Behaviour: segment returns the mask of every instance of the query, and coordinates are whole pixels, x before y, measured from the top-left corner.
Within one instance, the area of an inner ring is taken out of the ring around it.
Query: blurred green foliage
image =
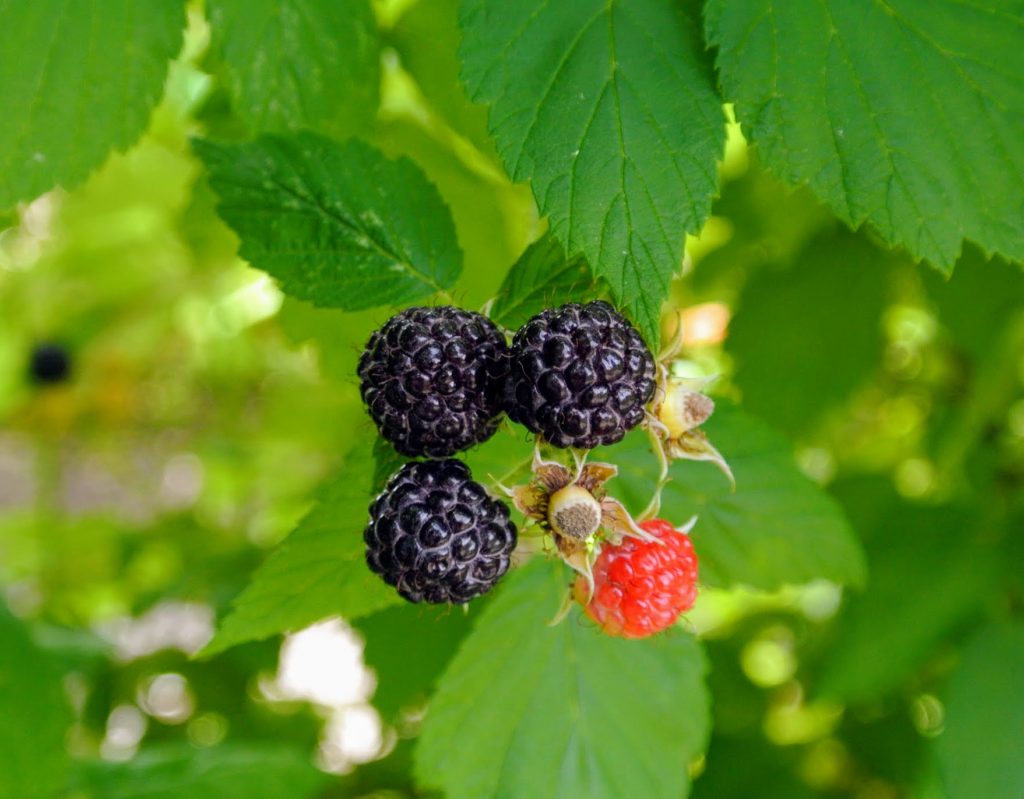
[[[968,246],[948,280],[881,244],[872,231],[848,231],[805,190],[783,187],[731,125],[712,216],[688,245],[688,274],[673,283],[662,321],[666,337],[681,323],[688,334],[679,374],[710,377],[720,408],[705,429],[735,469],[737,492],[709,463],[675,465],[662,512],[680,524],[695,511],[705,591],[678,633],[645,645],[600,639],[576,614],[549,630],[563,576],[538,561],[465,612],[402,606],[362,566],[360,536],[368,493],[398,464],[393,452],[369,445],[372,426],[361,410],[353,369],[361,347],[389,308],[344,312],[283,296],[277,283],[238,258],[239,239],[215,210],[226,197],[189,144],[197,136],[235,142],[253,133],[311,127],[338,138],[354,129],[387,156],[406,156],[439,219],[451,218],[444,289],[473,308],[495,298],[496,317],[511,328],[543,304],[606,290],[546,232],[529,189],[505,177],[481,107],[470,104],[457,79],[458,14],[454,0],[377,3],[349,19],[291,0],[277,30],[211,30],[198,4],[142,139],[115,130],[108,158],[63,142],[70,127],[29,134],[70,156],[58,190],[31,180],[0,230],[0,798],[435,796],[435,787],[457,796],[682,796],[717,798],[1016,799],[1024,792],[1024,694],[1019,689],[1024,599],[1024,280],[1020,267]],[[478,477],[510,484],[524,478],[533,446],[511,427],[466,456]],[[638,436],[603,454],[622,468],[608,488],[637,510],[649,501],[656,468]],[[314,655],[290,658],[281,634],[343,612],[349,621]],[[40,387],[27,374],[36,343],[57,342],[71,354],[71,379]],[[331,68],[362,76],[360,85],[305,81],[293,108],[259,102],[306,71]],[[323,659],[327,698],[289,688],[288,669]],[[378,683],[327,653],[366,640],[362,656]],[[303,175],[326,206],[344,181],[327,171]],[[399,201],[384,207],[411,224],[424,209]],[[247,5],[210,0],[214,24]],[[330,248],[346,237],[335,229],[316,242]],[[252,224],[243,236],[259,238],[274,226]],[[333,154],[352,146],[322,140]],[[336,47],[347,36],[363,49]]]

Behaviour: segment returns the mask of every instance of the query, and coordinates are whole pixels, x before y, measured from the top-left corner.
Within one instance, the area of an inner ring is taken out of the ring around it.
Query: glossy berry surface
[[[505,337],[491,321],[477,313],[442,305],[434,308],[416,307],[399,312],[371,336],[358,365],[362,398],[381,435],[393,444],[399,453],[412,457],[446,457],[489,438],[496,431],[501,415],[500,391],[508,364]]]
[[[508,569],[517,536],[507,505],[489,496],[480,484],[472,480],[469,469],[458,460],[441,460],[405,464],[391,479],[383,491],[370,505],[370,519],[364,533],[368,566],[410,602],[464,603],[490,590]]]
[[[57,344],[38,344],[32,351],[29,366],[29,374],[31,379],[38,384],[52,384],[62,382],[69,378],[71,367],[70,355],[65,348]]]
[[[655,389],[655,361],[637,330],[607,303],[596,301],[583,305],[572,303],[537,314],[516,333],[511,350],[511,363],[503,399],[508,415],[557,447],[588,449],[617,442],[644,419],[644,406],[652,399]]]
[[[690,538],[662,520],[650,520],[639,525],[642,529],[657,536],[662,543],[626,538],[620,546],[605,545],[593,566],[594,592],[588,604],[588,584],[582,576],[575,583],[575,597],[584,607],[586,613],[609,635],[631,638],[644,638],[672,626],[681,614],[692,607],[697,593],[698,563]]]

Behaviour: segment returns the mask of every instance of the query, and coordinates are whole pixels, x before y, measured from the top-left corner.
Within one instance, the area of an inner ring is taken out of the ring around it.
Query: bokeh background
[[[332,619],[295,635],[237,647],[208,660],[192,660],[254,568],[308,510],[317,487],[336,468],[354,430],[367,428],[352,373],[359,348],[387,311],[342,315],[285,298],[267,276],[241,263],[188,143],[193,135],[230,136],[237,127],[200,12],[193,8],[186,42],[146,136],[72,192],[54,190],[0,219],[0,657],[31,664],[21,706],[2,708],[0,742],[17,741],[41,701],[56,706],[74,768],[61,796],[417,796],[407,765],[427,692],[470,623],[463,613],[394,608],[351,625]],[[824,582],[773,592],[705,591],[687,623],[708,645],[715,728],[707,758],[693,765],[696,797],[943,798],[933,759],[951,713],[957,714],[959,744],[984,738],[987,710],[1008,686],[986,653],[1002,624],[1021,615],[1024,586],[1024,282],[1020,269],[968,248],[950,281],[842,226],[808,194],[784,188],[763,171],[734,125],[722,167],[723,189],[704,232],[689,242],[687,267],[664,318],[666,336],[683,324],[687,374],[720,375],[711,392],[766,421],[791,439],[801,469],[840,500],[864,545],[871,577],[864,591],[846,591]],[[455,40],[453,3],[427,1],[380,9],[387,40],[382,101],[372,140],[391,154],[409,154],[428,173],[451,208],[467,266],[455,295],[467,308],[484,305],[520,252],[543,231],[528,190],[504,179],[484,131],[485,112],[444,89],[456,68],[444,53],[403,47],[415,34],[443,44]],[[29,376],[31,353],[40,344],[58,345],[70,358],[68,379],[43,385]],[[403,640],[430,624],[430,643],[416,664],[403,658]],[[27,752],[23,766],[45,775],[46,765]]]

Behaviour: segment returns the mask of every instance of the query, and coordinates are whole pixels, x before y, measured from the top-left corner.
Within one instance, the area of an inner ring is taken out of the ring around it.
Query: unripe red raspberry
[[[641,529],[658,537],[659,541],[645,541],[628,537],[619,545],[604,545],[593,567],[594,591],[588,602],[590,591],[586,578],[578,577],[573,592],[587,614],[609,635],[631,638],[646,637],[672,626],[681,614],[692,607],[697,593],[698,563],[690,538],[664,520],[656,519],[641,523]]]

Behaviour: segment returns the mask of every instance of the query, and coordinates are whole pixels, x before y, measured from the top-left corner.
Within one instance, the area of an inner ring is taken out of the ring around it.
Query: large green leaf
[[[115,149],[123,149],[134,143],[146,129],[152,109],[161,97],[169,60],[179,51],[185,20],[182,0],[152,0],[143,7],[133,0],[105,0],[101,2],[67,2],[63,0],[1,0],[0,5],[0,133],[0,209],[34,197],[59,183],[68,189],[83,181]]]
[[[958,0],[891,0],[866,4],[857,0],[709,1],[706,15],[708,38],[718,49],[717,62],[726,99],[736,103],[737,115],[759,147],[765,163],[786,181],[807,184],[849,225],[869,224],[890,241],[950,272],[965,238],[1012,258],[1024,258],[1024,97],[1023,7],[1019,2],[971,3]]]
[[[949,799],[1019,799],[1024,793],[1024,694],[1021,690],[1021,666],[1024,662],[1024,625],[990,626],[982,631],[963,653],[963,659],[950,681],[945,697],[946,707],[945,730],[934,744]]]
[[[934,303],[938,319],[951,335],[954,347],[972,358],[976,365],[986,360],[998,347],[998,339],[1005,331],[1007,323],[1024,310],[1024,271],[1021,267],[997,258],[987,260],[974,248],[970,248],[958,263],[954,276],[948,280],[937,274],[927,274],[925,284],[929,297]]]
[[[724,144],[724,119],[694,12],[674,0],[579,0],[575,2],[464,0],[461,11],[463,75],[473,101],[491,104],[489,124],[506,167],[514,180],[529,180],[542,212],[550,217],[553,233],[564,243],[570,256],[582,253],[597,275],[606,278],[617,301],[631,314],[653,347],[658,343],[660,306],[667,294],[670,278],[681,269],[685,233],[698,231],[708,215],[717,184],[716,163]]]
[[[232,609],[202,654],[211,655],[241,643],[299,629],[326,617],[340,615],[350,619],[371,613],[401,601],[396,593],[369,570],[365,562],[362,534],[367,518],[373,468],[367,468],[373,457],[369,444],[360,443],[348,455],[343,469],[327,487],[317,505],[254,574],[249,585],[235,601]]]
[[[4,607],[0,604],[0,799],[48,799],[62,786],[68,763],[65,742],[70,716],[63,696],[61,677],[55,665],[30,639],[20,622],[9,615]]]
[[[310,757],[287,746],[251,744],[230,744],[208,749],[166,745],[142,751],[137,757],[126,763],[89,762],[80,766],[74,782],[75,796],[84,799],[230,799],[314,799],[327,781],[327,776],[314,767]]]
[[[241,256],[278,279],[284,291],[314,304],[352,310],[408,302],[451,287],[461,271],[461,256],[449,212],[434,187],[408,159],[389,160],[374,148],[355,139],[341,144],[315,134],[303,133],[292,136],[266,136],[237,146],[197,140],[193,145],[210,170],[210,183],[219,196],[218,214],[239,234]]]
[[[411,709],[425,701],[437,678],[453,656],[459,643],[468,631],[473,617],[466,608],[436,607],[404,603],[356,620],[353,626],[365,637],[364,661],[376,674],[377,686],[372,703],[385,718],[392,719],[402,710]],[[474,612],[481,606],[479,599],[471,608]]]
[[[885,306],[887,267],[892,259],[859,237],[844,233],[822,237],[801,253],[788,271],[761,270],[744,286],[726,343],[737,364],[735,380],[743,392],[743,408],[794,436],[808,431],[823,411],[847,398],[873,371],[881,360],[882,344],[881,316]]]
[[[584,260],[580,258],[567,258],[561,245],[553,236],[547,234],[527,248],[512,267],[501,287],[491,311],[491,319],[507,328],[515,330],[535,314],[547,308],[571,301],[582,302],[600,294],[600,285],[594,281]]]
[[[679,525],[693,514],[700,515],[692,536],[699,557],[701,581],[707,585],[728,586],[740,584],[767,589],[824,578],[842,583],[859,584],[864,578],[864,557],[857,540],[838,506],[824,491],[799,471],[787,441],[755,419],[729,406],[720,406],[703,428],[727,460],[736,478],[735,492],[724,475],[710,463],[678,462],[671,469],[672,481],[664,488],[661,515]],[[633,433],[621,446],[595,454],[599,459],[612,461],[620,467],[620,476],[608,484],[608,491],[624,500],[636,512],[646,506],[657,480],[657,465],[643,434]]]
[[[864,593],[854,596],[842,614],[836,639],[831,643],[817,686],[817,692],[851,702],[874,700],[901,685],[957,626],[965,623],[984,606],[998,571],[994,549],[977,544],[972,522],[978,515],[947,508],[919,508],[897,505],[877,521],[867,544],[870,580]]]
[[[380,58],[373,11],[368,0],[348,0],[342,4],[331,0],[212,0],[208,4],[212,42],[223,63],[235,112],[253,132],[278,132],[306,128],[338,136],[368,127],[374,118],[379,98]]]
[[[459,0],[418,0],[404,11],[391,30],[386,32],[387,42],[397,51],[403,68],[412,76],[423,93],[432,110],[436,111],[455,132],[465,137],[493,164],[497,159],[493,143],[487,131],[487,113],[485,108],[471,103],[459,78],[459,65],[457,50],[461,32],[458,26],[458,12]]]
[[[565,797],[684,797],[688,789],[687,765],[703,751],[709,731],[708,699],[703,684],[704,661],[696,640],[678,630],[639,642],[607,637],[575,613],[556,627],[548,626],[566,589],[567,575],[562,567],[541,559],[511,573],[483,613],[443,676],[426,716],[416,756],[417,774],[426,785],[441,787],[450,799]]]

